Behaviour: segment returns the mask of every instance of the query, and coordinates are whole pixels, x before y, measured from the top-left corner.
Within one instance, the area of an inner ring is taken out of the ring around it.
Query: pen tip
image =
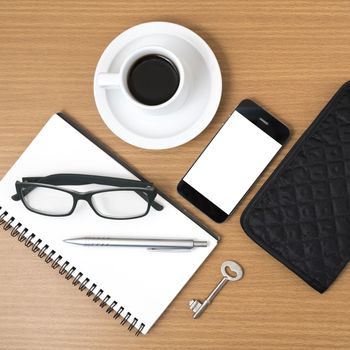
[[[84,238],[72,238],[68,239],[63,239],[63,242],[75,245],[87,245],[89,244],[84,244]]]

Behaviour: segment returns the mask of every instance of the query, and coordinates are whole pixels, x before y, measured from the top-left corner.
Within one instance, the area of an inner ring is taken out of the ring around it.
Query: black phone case
[[[346,265],[350,257],[350,81],[343,85],[300,138],[277,168],[248,205],[241,217],[241,225],[250,238],[300,277],[313,288],[322,293],[329,287]]]

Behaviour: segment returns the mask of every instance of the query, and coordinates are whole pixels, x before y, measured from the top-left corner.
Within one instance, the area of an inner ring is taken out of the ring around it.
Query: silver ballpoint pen
[[[163,239],[131,238],[118,238],[90,237],[81,237],[79,238],[65,239],[64,242],[72,244],[87,246],[104,246],[127,247],[134,247],[147,248],[150,250],[159,250],[168,249],[172,250],[183,249],[192,249],[196,247],[207,247],[208,244],[207,241],[197,241],[190,239]]]

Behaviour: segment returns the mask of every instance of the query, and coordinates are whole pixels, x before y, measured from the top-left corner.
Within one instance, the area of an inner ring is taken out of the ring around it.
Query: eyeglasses
[[[27,209],[38,214],[49,216],[58,217],[67,216],[73,213],[79,200],[85,200],[97,215],[104,218],[120,220],[129,219],[135,219],[147,215],[151,207],[158,211],[162,210],[163,206],[155,201],[157,191],[153,185],[147,182],[143,181],[92,175],[78,174],[55,174],[44,177],[25,177],[20,181],[16,181],[15,185],[17,193],[11,197],[16,201],[21,200]],[[73,186],[78,185],[87,185],[90,184],[97,184],[115,187],[105,189],[80,192],[59,186],[69,185]]]

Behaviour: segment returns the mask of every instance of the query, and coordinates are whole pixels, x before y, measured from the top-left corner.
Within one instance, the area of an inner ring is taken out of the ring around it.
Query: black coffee
[[[179,73],[175,65],[170,60],[163,56],[154,54],[152,55],[148,55],[141,58],[134,63],[129,72],[127,82],[129,90],[136,100],[143,104],[152,106],[161,104],[169,100],[175,93],[179,85],[180,79]]]

